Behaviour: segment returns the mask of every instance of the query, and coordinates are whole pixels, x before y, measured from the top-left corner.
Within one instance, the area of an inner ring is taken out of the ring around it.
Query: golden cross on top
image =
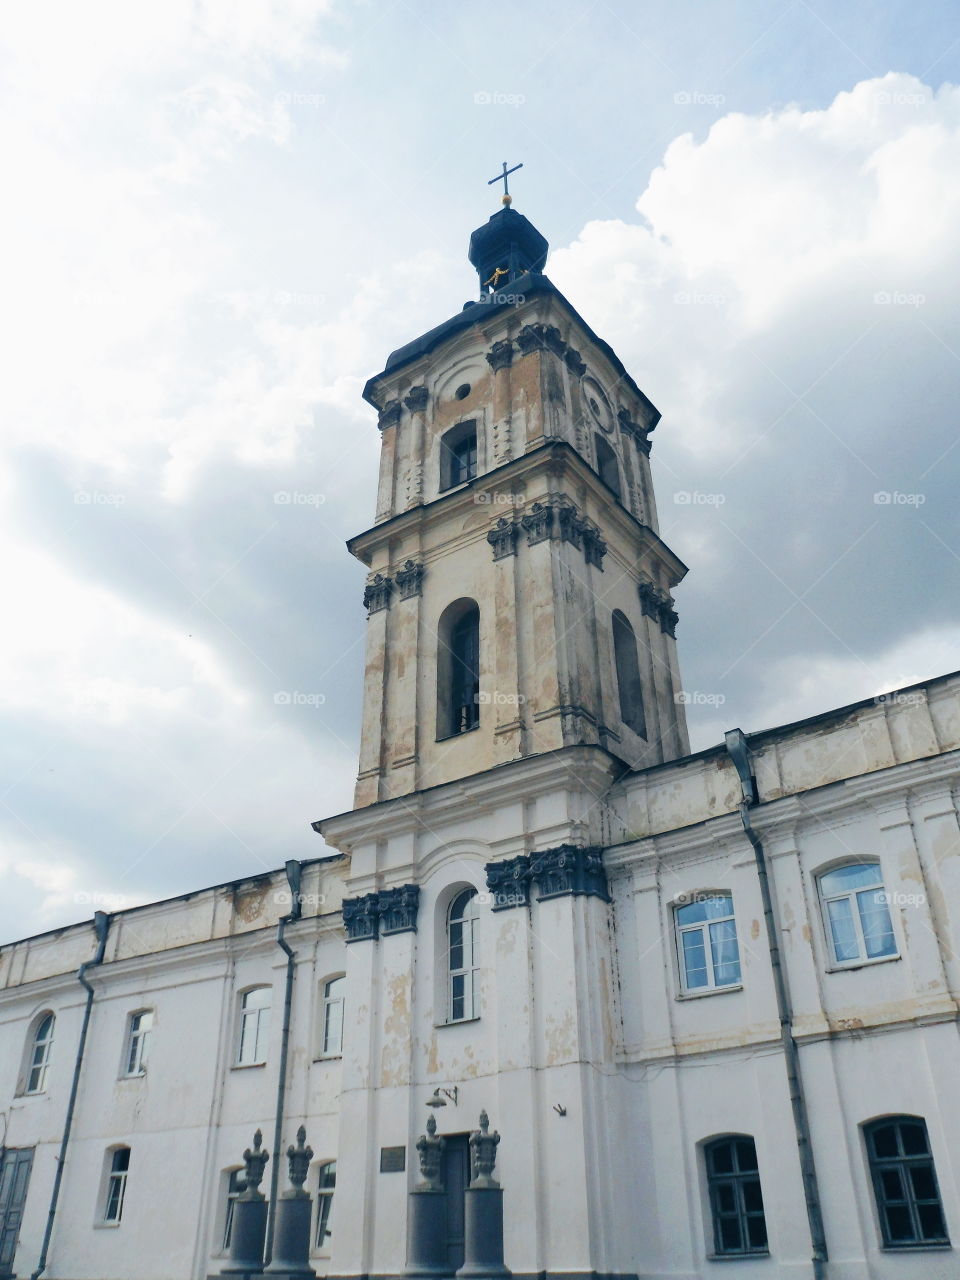
[[[512,199],[509,192],[508,183],[509,174],[516,172],[519,168],[523,167],[522,162],[508,169],[507,162],[502,162],[502,173],[492,179],[488,180],[488,185],[502,181],[504,185],[504,193],[502,197],[502,204],[510,206]]]

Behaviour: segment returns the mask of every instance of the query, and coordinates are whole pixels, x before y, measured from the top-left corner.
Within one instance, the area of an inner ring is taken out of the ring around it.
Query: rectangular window
[[[738,941],[731,894],[696,894],[690,902],[684,900],[674,908],[678,938],[682,984],[685,991],[716,989],[740,984],[741,976]]]
[[[820,876],[819,883],[828,939],[835,964],[845,964],[896,956],[897,948],[879,862],[863,862],[846,865]]]
[[[332,1234],[331,1220],[333,1200],[336,1182],[336,1162],[332,1161],[320,1165],[317,1200],[318,1208],[316,1239],[316,1249],[326,1252],[330,1246],[326,1243]]]
[[[258,987],[244,993],[241,1002],[240,1028],[237,1065],[263,1064],[266,1060],[266,1056],[270,1014],[271,994],[271,987]]]
[[[949,1241],[925,1121],[914,1117],[894,1117],[875,1122],[865,1128],[867,1149],[884,1246],[889,1249],[947,1245]]]
[[[327,982],[324,987],[323,1014],[323,1030],[322,1053],[326,1056],[336,1056],[341,1054],[344,1010],[345,977],[341,976]]]
[[[225,1253],[229,1250],[231,1243],[234,1218],[235,1205],[238,1198],[245,1186],[244,1170],[240,1169],[231,1170],[227,1178],[226,1200],[222,1249]]]
[[[705,1147],[706,1168],[714,1232],[714,1248],[717,1255],[726,1256],[768,1252],[768,1243],[763,1200],[754,1141],[751,1137],[737,1135],[712,1142]]]
[[[130,1160],[130,1148],[123,1147],[117,1149],[112,1153],[104,1214],[104,1221],[117,1223],[121,1222]]]
[[[143,1010],[130,1016],[124,1067],[124,1075],[135,1076],[145,1074],[147,1064],[148,1050],[154,1016],[152,1010]]]

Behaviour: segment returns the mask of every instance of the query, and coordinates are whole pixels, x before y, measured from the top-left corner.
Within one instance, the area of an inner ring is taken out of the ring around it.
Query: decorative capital
[[[567,346],[562,337],[558,328],[554,326],[547,326],[544,330],[543,337],[545,346],[556,355],[563,357],[567,350]]]
[[[401,601],[421,594],[422,583],[425,571],[424,565],[408,559],[395,575],[396,584],[399,590]]]
[[[538,884],[538,902],[561,896],[597,896],[609,902],[605,874],[602,862],[602,850],[596,846],[582,847],[567,844],[530,855],[531,874]]]
[[[545,344],[544,335],[545,330],[543,324],[529,324],[522,327],[517,335],[516,342],[521,354],[525,355],[534,350],[543,348]]]
[[[487,534],[487,540],[493,548],[493,557],[494,561],[516,554],[516,545],[520,527],[516,521],[501,517]]]
[[[587,366],[581,356],[579,351],[568,347],[564,354],[564,360],[567,366],[575,376],[580,377],[586,372]]]
[[[481,1110],[479,1121],[479,1129],[472,1132],[469,1141],[472,1169],[471,1186],[482,1188],[499,1188],[499,1183],[491,1176],[496,1163],[496,1149],[501,1137],[497,1131],[489,1132],[489,1118],[485,1110]]]
[[[576,506],[562,499],[555,504],[560,541],[567,541],[580,550],[582,545],[581,536],[585,523],[578,516]]]
[[[347,943],[364,940],[371,940],[377,937],[379,921],[378,905],[378,893],[372,893],[351,899],[343,898],[342,911]]]
[[[371,581],[365,587],[363,599],[363,603],[369,615],[389,607],[393,586],[393,580],[378,572]]]
[[[649,456],[651,449],[650,434],[656,425],[655,420],[652,426],[646,426],[634,420],[626,408],[620,408],[617,415],[621,431],[632,438],[640,451]]]
[[[296,1146],[290,1145],[287,1150],[290,1182],[297,1192],[303,1193],[303,1185],[307,1176],[310,1162],[314,1154],[313,1150],[306,1144],[306,1129],[301,1125],[297,1131],[296,1137],[297,1141]]]
[[[264,1175],[265,1166],[269,1160],[269,1153],[262,1149],[263,1135],[259,1128],[255,1133],[252,1148],[247,1148],[243,1154],[245,1169],[245,1187],[240,1197],[247,1201],[261,1201],[265,1199],[264,1195],[260,1192],[259,1187]]]
[[[377,894],[377,908],[380,919],[380,937],[403,932],[416,932],[420,887],[414,883],[382,890]]]
[[[494,371],[509,367],[512,363],[516,349],[513,342],[509,340],[502,340],[494,343],[486,354],[486,359]]]
[[[513,858],[487,864],[485,868],[487,885],[494,898],[492,912],[501,911],[517,906],[525,906],[529,904],[529,890],[531,877],[530,858],[525,854]]]
[[[643,616],[659,619],[664,600],[663,594],[651,582],[640,582],[637,587]]]
[[[445,1144],[444,1139],[436,1135],[437,1125],[435,1116],[431,1113],[426,1124],[427,1133],[422,1135],[416,1143],[419,1159],[422,1180],[418,1190],[444,1191],[441,1175],[442,1154]]]
[[[425,409],[429,398],[429,394],[426,386],[420,385],[411,388],[404,398],[404,403],[408,410],[412,412],[418,412]]]
[[[381,431],[388,427],[395,426],[399,424],[402,412],[401,402],[397,399],[388,402],[383,407],[380,412],[378,420],[378,426]]]
[[[598,528],[589,521],[581,521],[581,531],[584,554],[586,562],[603,570],[603,559],[607,551],[607,545],[602,537]]]
[[[672,597],[668,596],[666,601],[662,606],[659,613],[659,620],[662,631],[673,638],[676,638],[676,627],[679,620],[679,615],[672,609],[673,601]]]
[[[528,511],[521,518],[521,523],[526,531],[528,544],[532,546],[546,540],[550,537],[553,518],[553,512],[549,505],[535,501]]]

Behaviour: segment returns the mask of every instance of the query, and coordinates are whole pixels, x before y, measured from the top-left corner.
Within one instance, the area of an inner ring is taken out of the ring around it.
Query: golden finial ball
[[[502,198],[502,202],[505,206],[509,206],[512,202],[512,196],[508,194],[504,194]]]

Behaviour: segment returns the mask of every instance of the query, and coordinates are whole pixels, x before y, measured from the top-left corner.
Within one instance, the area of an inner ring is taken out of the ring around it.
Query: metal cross
[[[517,164],[512,168],[508,169],[507,162],[502,162],[502,173],[494,178],[488,181],[488,185],[501,181],[504,183],[504,198],[509,197],[508,178],[509,174],[516,172],[519,168],[523,167],[522,163]]]

